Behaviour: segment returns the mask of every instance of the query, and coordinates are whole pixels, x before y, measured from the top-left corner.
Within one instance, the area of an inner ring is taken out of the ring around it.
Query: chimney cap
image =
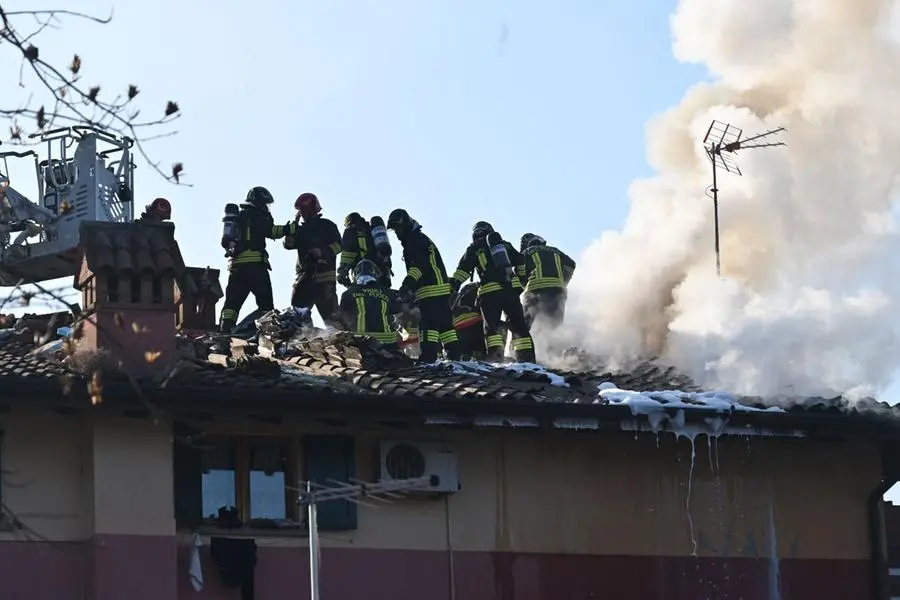
[[[145,272],[155,276],[167,272],[176,278],[182,276],[185,271],[184,261],[174,235],[174,224],[169,222],[146,222],[114,223],[99,221],[83,221],[80,225],[80,241],[83,267],[75,279],[75,288],[80,290],[91,273],[134,273]]]

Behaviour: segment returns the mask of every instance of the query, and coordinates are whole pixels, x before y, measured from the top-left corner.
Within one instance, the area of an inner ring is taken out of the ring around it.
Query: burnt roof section
[[[185,270],[184,262],[178,245],[174,236],[174,224],[167,222],[147,222],[115,223],[95,221],[83,221],[80,226],[80,238],[83,251],[83,260],[81,273],[76,276],[75,286],[78,290],[92,273],[125,273],[158,275],[167,272],[175,276],[182,274]]]
[[[482,414],[532,415],[548,413],[597,418],[614,423],[633,416],[631,406],[607,400],[598,393],[599,384],[611,384],[621,390],[650,393],[641,402],[657,402],[662,410],[690,413],[686,418],[701,421],[713,415],[726,413],[731,422],[756,427],[798,427],[791,418],[830,417],[837,435],[849,427],[863,432],[873,425],[900,438],[900,423],[893,408],[873,401],[850,405],[840,400],[811,399],[773,410],[759,399],[740,399],[728,407],[698,395],[681,401],[675,392],[700,391],[694,383],[671,368],[649,361],[622,372],[581,370],[577,372],[547,371],[539,367],[505,366],[460,362],[419,365],[402,353],[390,351],[370,338],[343,333],[293,342],[289,351],[276,352],[257,342],[230,337],[230,348],[218,354],[210,338],[177,337],[181,360],[169,371],[160,372],[155,380],[136,380],[106,366],[103,378],[107,390],[117,389],[116,398],[132,397],[132,402],[152,400],[171,409],[212,410],[238,408],[287,412],[294,410],[316,411],[363,405],[387,412],[406,410],[441,415],[458,410]],[[57,329],[68,326],[64,315],[22,317],[14,326],[0,330],[0,397],[28,400],[48,396],[61,397],[60,391],[72,388],[83,395],[91,375],[85,367],[94,364],[71,353],[72,344],[57,336]],[[866,423],[853,426],[862,414]]]

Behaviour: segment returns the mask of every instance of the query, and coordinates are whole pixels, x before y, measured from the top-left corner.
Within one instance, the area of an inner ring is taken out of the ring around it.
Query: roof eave
[[[545,401],[535,402],[429,397],[410,395],[393,396],[373,394],[353,394],[282,389],[212,389],[208,387],[180,386],[176,389],[157,388],[142,390],[140,394],[128,383],[109,382],[105,387],[104,409],[139,410],[147,407],[148,402],[168,413],[199,412],[236,412],[320,417],[327,416],[353,418],[363,417],[422,420],[427,416],[450,416],[468,419],[479,417],[533,418],[541,425],[552,426],[555,419],[563,418],[593,420],[604,429],[622,430],[622,424],[643,417],[634,414],[629,406]],[[844,439],[864,438],[873,441],[900,441],[900,418],[874,412],[857,411],[848,413],[752,411],[722,411],[703,408],[692,409],[668,408],[671,417],[683,409],[685,423],[702,424],[713,418],[726,419],[731,431],[768,431],[782,433],[803,433],[808,437],[826,437]],[[91,407],[85,387],[79,386],[67,394],[55,380],[25,381],[0,381],[0,395],[9,404],[43,407]]]

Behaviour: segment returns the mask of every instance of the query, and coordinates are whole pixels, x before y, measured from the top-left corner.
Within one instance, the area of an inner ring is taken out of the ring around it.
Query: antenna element
[[[419,478],[387,480],[376,483],[368,483],[353,479],[346,482],[330,480],[327,486],[309,482],[305,482],[305,490],[300,491],[298,503],[308,507],[307,526],[309,534],[309,548],[311,600],[319,600],[319,544],[317,520],[317,503],[332,500],[345,500],[370,507],[374,504],[365,502],[361,498],[376,502],[389,503],[393,499],[401,498],[403,492],[432,488],[438,485],[439,479],[434,475]]]
[[[712,165],[712,184],[707,190],[707,195],[713,200],[714,212],[716,268],[717,276],[721,274],[720,244],[718,202],[717,171],[721,170],[741,177],[742,173],[737,163],[736,154],[738,150],[781,146],[785,146],[785,142],[774,140],[775,135],[784,131],[784,126],[741,140],[742,130],[734,126],[714,119],[708,129],[703,141],[707,156],[710,160]]]

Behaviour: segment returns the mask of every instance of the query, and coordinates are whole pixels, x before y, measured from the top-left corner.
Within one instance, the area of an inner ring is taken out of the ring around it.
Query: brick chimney
[[[106,350],[116,359],[121,359],[132,374],[145,374],[162,369],[176,360],[175,321],[175,281],[185,276],[185,268],[179,247],[174,237],[174,224],[167,222],[117,223],[86,221],[80,224],[80,241],[83,254],[80,270],[75,279],[75,288],[82,292],[82,304],[85,317],[82,332],[82,343],[93,349]]]
[[[187,267],[184,278],[178,280],[175,293],[176,311],[176,329],[181,330],[203,330],[208,331],[216,328],[217,317],[215,309],[216,304],[224,295],[220,282],[220,273],[218,269],[191,267]]]

